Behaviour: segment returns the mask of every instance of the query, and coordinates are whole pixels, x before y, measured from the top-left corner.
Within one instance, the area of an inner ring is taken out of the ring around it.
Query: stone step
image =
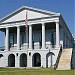
[[[72,48],[68,48],[70,49],[63,49],[62,52],[59,62],[57,70],[65,70],[70,69],[70,65],[72,52]]]

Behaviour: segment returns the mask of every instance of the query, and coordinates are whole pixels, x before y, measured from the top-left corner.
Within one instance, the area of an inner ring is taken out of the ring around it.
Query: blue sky
[[[71,33],[75,35],[74,27],[75,29],[74,22],[74,15],[75,17],[74,10],[74,6],[75,8],[74,4],[75,0],[0,0],[0,19],[5,16],[17,9],[22,6],[28,6],[32,7],[46,10],[50,11],[57,12],[61,13],[69,28],[71,32]],[[3,37],[4,39],[4,34],[0,32],[0,46],[3,46],[4,44],[4,40]]]

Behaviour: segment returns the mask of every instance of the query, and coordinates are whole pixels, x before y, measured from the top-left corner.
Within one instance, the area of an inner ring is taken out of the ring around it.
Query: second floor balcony
[[[36,50],[39,49],[37,50],[42,49],[42,46],[39,44],[41,43],[34,43],[32,46],[32,50]],[[27,51],[29,47],[30,46],[26,43],[21,45],[20,46],[20,50],[24,50]],[[50,44],[46,43],[45,48],[46,49],[51,49],[55,48],[55,45]],[[13,46],[12,45],[9,49],[9,51],[17,50],[17,45]]]
[[[42,46],[40,42],[36,43],[33,43],[32,48],[32,50],[38,50],[42,49]],[[27,51],[29,47],[30,46],[26,43],[20,45],[20,49],[18,50],[23,50]],[[45,47],[45,49],[50,49],[51,51],[54,47],[55,49],[55,45],[53,45],[48,42],[46,42]],[[7,51],[16,51],[17,49],[17,44],[15,44],[10,46],[9,45],[9,50]],[[0,47],[0,51],[5,51],[5,47],[3,46],[4,47]]]

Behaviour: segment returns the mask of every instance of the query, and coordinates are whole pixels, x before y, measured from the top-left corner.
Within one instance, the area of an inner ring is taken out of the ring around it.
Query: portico
[[[42,49],[46,49],[46,43],[45,38],[46,40],[45,35],[45,29],[46,23],[41,23],[41,26],[42,30],[41,31],[42,35],[42,39],[41,37],[42,41]],[[60,44],[59,40],[60,42],[59,31],[59,22],[54,23],[57,25],[55,25],[56,29],[55,28],[56,32],[56,48],[59,48],[60,46]],[[33,35],[32,37],[33,33],[32,29],[33,29],[32,25],[28,25],[29,29],[28,28],[29,32],[28,30],[29,34],[28,32],[29,38],[28,36],[29,40],[28,38],[29,44],[29,49],[33,49],[32,46],[32,39]],[[9,28],[11,30],[12,27],[9,27],[5,28],[6,32],[5,35],[6,33],[6,37],[5,46],[6,48],[5,49],[6,51],[9,50]],[[17,32],[17,37],[16,35],[17,41],[17,50],[20,50],[20,34],[21,36],[20,32],[21,34],[20,30],[21,26],[16,26]],[[25,35],[26,37],[26,33],[25,31]],[[23,25],[23,27],[24,27],[24,26]],[[26,28],[26,27],[25,26],[25,28]],[[25,37],[25,39],[26,39],[26,38]]]

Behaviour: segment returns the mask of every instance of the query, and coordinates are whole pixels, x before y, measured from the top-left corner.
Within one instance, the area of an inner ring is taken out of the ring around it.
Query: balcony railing
[[[56,45],[48,44],[46,44],[46,48],[47,48],[51,49],[56,47]]]
[[[23,50],[27,50],[28,48],[28,44],[26,43],[24,44],[22,44],[20,49]]]
[[[36,42],[38,43],[34,43],[32,46],[32,47],[34,50],[37,49],[41,49],[42,47],[40,44],[40,42]],[[27,50],[28,48],[28,44],[26,43],[20,45],[20,50]],[[56,45],[53,45],[49,43],[46,43],[46,49],[51,49],[56,47]],[[17,44],[15,45],[10,47],[9,51],[10,49],[10,51],[18,49],[17,48]]]
[[[9,49],[10,51],[18,49],[17,48],[17,46],[11,46]]]
[[[0,51],[4,51],[5,50],[5,46],[1,46],[3,47],[0,47]]]

